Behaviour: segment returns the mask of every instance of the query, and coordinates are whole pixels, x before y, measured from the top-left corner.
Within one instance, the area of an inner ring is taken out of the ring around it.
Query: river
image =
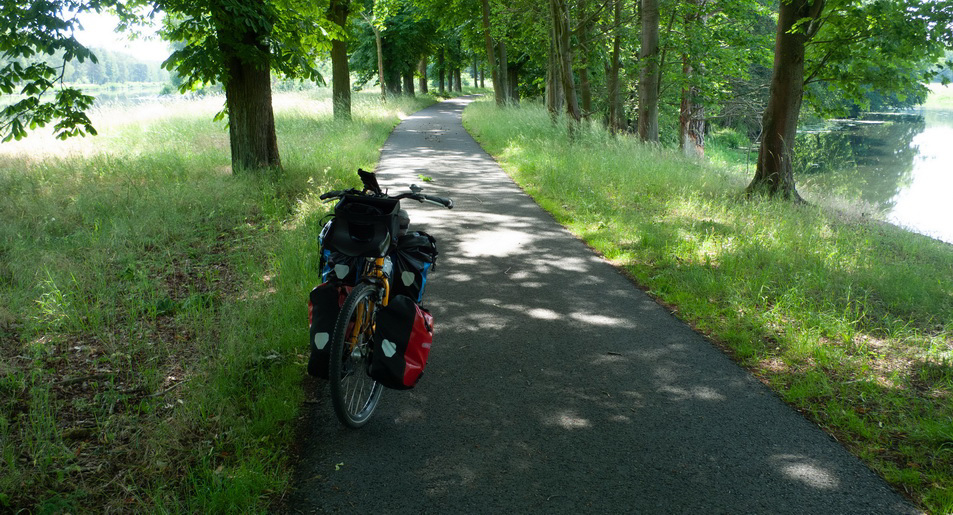
[[[891,223],[953,244],[953,110],[922,109],[901,113],[871,114],[859,120],[831,120],[823,127],[807,128],[799,133],[795,160],[796,182],[804,185],[806,191],[826,192],[852,199],[863,200],[875,208]]]

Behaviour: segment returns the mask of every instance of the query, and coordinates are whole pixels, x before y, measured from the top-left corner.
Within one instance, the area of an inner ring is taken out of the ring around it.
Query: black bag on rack
[[[392,253],[393,269],[391,284],[392,296],[399,295],[406,295],[417,303],[421,302],[429,273],[435,266],[438,253],[434,237],[422,231],[408,233],[399,237],[396,250]]]
[[[308,305],[309,309],[310,339],[310,355],[308,365],[308,373],[313,376],[327,379],[329,374],[330,347],[329,342],[340,310],[351,288],[343,285],[338,282],[320,284],[311,291]]]

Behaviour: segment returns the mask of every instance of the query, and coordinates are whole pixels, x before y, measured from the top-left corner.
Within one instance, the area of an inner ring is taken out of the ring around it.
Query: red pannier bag
[[[402,390],[411,389],[417,384],[426,366],[432,342],[433,332],[433,318],[429,312],[418,305],[409,297],[397,294],[387,305],[378,312],[372,346],[372,353],[368,373],[372,378],[387,388]]]

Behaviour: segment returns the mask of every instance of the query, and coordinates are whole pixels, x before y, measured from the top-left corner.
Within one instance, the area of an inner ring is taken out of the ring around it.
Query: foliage
[[[22,139],[29,130],[45,126],[55,120],[54,130],[58,138],[96,133],[86,113],[94,99],[77,88],[62,86],[65,65],[57,68],[41,59],[32,60],[33,56],[62,54],[63,63],[75,60],[80,63],[89,60],[96,63],[96,57],[70,35],[78,24],[75,13],[101,9],[99,0],[84,2],[73,0],[34,2],[26,0],[11,0],[0,3],[0,59],[6,63],[0,70],[0,94],[11,95],[15,92],[25,97],[3,108],[0,112],[0,136],[5,141]],[[53,98],[48,100],[43,97],[54,88]],[[28,64],[21,64],[20,59],[30,60]]]
[[[301,0],[265,0],[250,2],[239,0],[163,0],[157,4],[166,12],[162,36],[170,41],[181,43],[163,66],[184,78],[181,88],[183,92],[206,83],[226,84],[227,78],[223,48],[250,62],[268,63],[273,70],[284,77],[295,79],[300,78],[324,82],[314,62],[331,48],[329,36],[341,30],[323,16],[328,6],[327,0],[316,2]]]
[[[926,86],[938,73],[936,64],[944,54],[944,48],[953,45],[953,7],[947,2],[921,2],[917,0],[878,0],[870,2],[841,0],[829,2],[822,28],[807,46],[806,92],[805,99],[821,115],[844,115],[845,107],[856,106],[854,114],[872,106],[889,107],[904,107],[922,103],[928,92]]]

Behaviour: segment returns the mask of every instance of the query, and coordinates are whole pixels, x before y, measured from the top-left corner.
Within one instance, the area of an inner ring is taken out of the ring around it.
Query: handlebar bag
[[[398,239],[397,246],[392,256],[394,267],[391,283],[392,295],[403,294],[420,304],[429,273],[435,266],[437,254],[436,241],[434,237],[422,231],[407,233]]]
[[[368,373],[372,378],[387,388],[405,390],[413,388],[418,382],[422,375],[428,359],[433,337],[433,316],[405,295],[396,295],[387,305],[378,311],[375,331],[372,341],[372,350]]]
[[[321,284],[312,290],[309,297],[308,308],[310,331],[310,354],[307,371],[312,376],[327,379],[329,374],[330,340],[338,314],[351,288],[336,282]]]
[[[333,224],[324,239],[325,248],[354,257],[380,257],[386,254],[399,231],[399,200],[358,195],[345,195],[335,207]]]

